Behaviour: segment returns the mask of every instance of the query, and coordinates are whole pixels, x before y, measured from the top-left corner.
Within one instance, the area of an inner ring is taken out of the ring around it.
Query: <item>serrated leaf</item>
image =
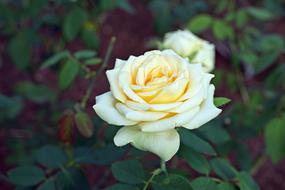
[[[227,98],[223,97],[215,97],[214,99],[214,103],[216,107],[219,107],[224,105],[230,102],[231,100]]]
[[[285,132],[285,114],[283,113],[284,114],[280,117],[275,118],[270,121],[266,126],[265,129],[265,139],[266,151],[269,155],[274,163],[276,163],[285,157],[285,140],[284,136]]]
[[[76,77],[79,71],[80,67],[79,63],[76,60],[72,59],[68,59],[64,64],[64,65],[59,74],[59,86],[61,89],[65,89],[69,87]]]
[[[216,190],[217,186],[215,182],[216,181],[214,181],[209,177],[199,177],[197,178],[192,181],[191,180],[191,185],[193,189],[194,190]]]
[[[94,128],[91,120],[88,114],[83,112],[80,112],[76,113],[75,117],[75,121],[77,128],[81,135],[87,138],[91,137],[92,136],[94,132]]]
[[[34,166],[20,166],[13,169],[8,172],[8,176],[11,182],[17,185],[26,186],[32,186],[37,184],[42,181],[45,177],[45,175],[43,171],[39,168]]]
[[[70,55],[69,51],[61,51],[63,52],[59,52],[49,58],[44,62],[43,63],[41,67],[41,69],[43,69],[49,67],[58,63],[60,63],[58,62],[65,58],[68,58]]]
[[[55,97],[55,95],[53,91],[46,86],[44,85],[38,85],[33,83],[29,81],[20,81],[22,82],[18,82],[15,87],[15,91],[30,100],[37,103],[42,103],[50,101],[54,99]]]
[[[136,160],[124,160],[126,161],[121,161],[113,163],[111,167],[111,170],[114,177],[119,181],[130,184],[139,184],[144,182],[145,178],[145,173],[141,164]]]
[[[232,184],[227,182],[223,182],[217,185],[217,190],[236,190],[235,186]]]
[[[63,24],[63,34],[67,41],[71,41],[77,36],[86,20],[87,20],[88,16],[85,10],[78,7],[77,7],[73,9],[65,16]]]
[[[18,68],[24,70],[29,66],[31,60],[32,46],[32,37],[33,35],[30,30],[19,31],[13,38],[12,37],[8,45],[8,48],[9,54],[13,62],[17,67]]]
[[[57,124],[58,130],[58,136],[60,140],[61,141],[66,144],[71,144],[73,140],[73,129],[74,113],[72,111],[66,110],[63,115],[59,120]]]
[[[74,158],[77,163],[82,164],[90,164],[103,165],[107,165],[113,163],[113,162],[118,160],[124,155],[126,151],[126,147],[119,148],[115,146],[112,144],[108,144],[107,146],[99,148],[93,149],[95,148],[79,147],[74,150]]]
[[[56,177],[55,175],[55,180],[56,188],[59,190],[91,190],[91,188],[89,184],[85,174],[79,169],[73,168],[60,168],[62,169],[61,172],[57,173]]]
[[[154,184],[153,182],[153,186],[154,190],[192,190],[191,184],[190,183],[188,179],[183,176],[182,176],[175,174],[169,174],[168,176],[158,177],[158,178]]]
[[[217,175],[226,180],[227,180],[231,179],[235,177],[237,172],[230,164],[228,161],[222,158],[215,158],[210,161],[210,162],[213,169]]]
[[[54,180],[48,180],[46,181],[40,185],[37,189],[38,190],[56,190],[56,186],[55,185]]]
[[[36,153],[36,161],[44,166],[48,167],[49,168],[58,168],[65,164],[67,161],[67,157],[65,153],[60,147],[53,145],[45,145],[45,146],[39,149]]]
[[[257,184],[254,180],[248,173],[244,172],[240,172],[238,175],[239,184],[240,190],[259,190],[259,188]]]
[[[98,48],[100,43],[100,39],[95,31],[87,29],[85,29],[82,31],[81,38],[85,44],[88,48]]]
[[[199,172],[199,173],[208,174],[210,171],[210,166],[206,158],[205,157],[194,150],[192,149],[185,148],[181,150],[182,157],[186,159],[188,164],[195,170]]]
[[[234,34],[233,29],[230,25],[225,22],[220,20],[215,20],[217,21],[214,21],[212,29],[213,31],[214,36],[218,39],[221,40],[230,39],[232,38]]]
[[[212,17],[209,15],[203,14],[195,16],[192,20],[191,18],[191,21],[187,24],[187,28],[191,31],[197,33],[202,32],[209,28],[212,22]]]
[[[246,10],[249,14],[257,19],[262,20],[269,20],[273,18],[275,16],[272,13],[265,9],[256,7],[248,7]]]
[[[93,59],[89,59],[84,62],[85,65],[96,65],[101,63],[102,61],[102,59],[98,58],[91,58]]]
[[[96,52],[92,50],[79,50],[81,51],[77,51],[74,55],[75,58],[78,59],[83,59],[81,58],[85,59],[94,57],[96,54]]]
[[[179,131],[181,139],[182,142],[187,146],[197,151],[198,152],[210,155],[216,155],[216,153],[215,151],[209,143],[204,140],[193,133],[186,129],[180,129]]]

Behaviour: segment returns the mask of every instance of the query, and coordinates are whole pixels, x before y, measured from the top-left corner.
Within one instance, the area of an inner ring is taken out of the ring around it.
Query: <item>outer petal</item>
[[[129,143],[130,143],[137,148],[142,150],[149,151],[157,155],[163,159],[165,161],[167,161],[171,159],[179,149],[180,141],[179,135],[176,131],[175,129],[168,130],[163,132],[150,133],[146,132],[142,132],[139,127],[130,126],[128,127],[124,127],[120,129],[117,133],[114,138],[114,141],[115,145],[119,146],[123,146]]]
[[[201,63],[203,67],[205,72],[209,72],[213,70],[215,61],[215,50],[214,45],[211,44],[207,42],[204,42],[202,47],[197,53],[193,60],[190,62],[197,63]]]
[[[110,124],[115,125],[133,125],[137,123],[138,122],[127,119],[122,115],[119,113],[115,107],[116,101],[112,95],[111,92],[107,92],[97,97],[96,98],[96,103],[93,107],[96,113],[105,121]]]
[[[199,107],[198,106],[186,112],[178,114],[174,116],[156,121],[154,122],[150,122],[140,123],[137,125],[141,126],[142,131],[147,132],[156,132],[163,131],[171,129],[174,129],[175,127],[182,126],[186,123],[190,121],[199,111]]]
[[[108,70],[106,73],[110,86],[112,93],[114,97],[122,102],[124,102],[128,99],[127,98],[125,95],[118,82],[119,69],[114,69],[112,70]]]
[[[202,105],[199,113],[189,122],[182,126],[188,129],[194,129],[199,127],[208,122],[219,115],[220,114],[222,110],[217,108],[214,104],[213,100],[214,92],[215,88],[214,85],[210,85],[209,88],[208,92],[208,96],[204,103]]]
[[[119,111],[128,119],[135,121],[141,122],[142,121],[155,121],[160,119],[166,116],[168,114],[164,112],[159,112],[143,111],[139,111],[133,110],[123,104],[119,103],[117,103],[116,106]]]
[[[126,61],[125,60],[117,59],[116,59],[114,68],[117,68],[115,69],[120,68],[125,64]]]

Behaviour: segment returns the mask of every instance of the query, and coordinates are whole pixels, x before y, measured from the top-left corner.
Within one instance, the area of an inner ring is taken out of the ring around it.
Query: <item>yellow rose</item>
[[[116,59],[115,68],[106,72],[110,85],[111,91],[96,97],[96,103],[93,108],[101,118],[111,125],[124,125],[117,133],[114,138],[114,143],[118,146],[123,146],[130,143],[139,149],[149,151],[156,154],[166,161],[172,158],[179,148],[180,142],[179,136],[175,128],[178,127],[184,127],[188,129],[194,129],[199,127],[217,116],[222,111],[213,104],[214,87],[210,82],[214,75],[204,72],[200,64],[189,64],[188,60],[181,57],[171,50],[166,50],[162,51],[154,50],[137,57],[131,55],[127,61]]]
[[[190,59],[190,63],[198,63],[202,64],[203,68],[206,72],[209,72],[213,70],[215,62],[215,50],[214,45],[213,45],[206,41],[199,38],[192,33],[187,30],[178,30],[176,31],[167,33],[165,36],[163,43],[163,48],[167,49],[171,49],[173,50],[181,56]]]

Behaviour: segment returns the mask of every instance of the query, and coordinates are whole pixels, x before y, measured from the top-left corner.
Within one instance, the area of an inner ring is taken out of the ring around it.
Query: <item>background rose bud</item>
[[[171,49],[181,56],[189,58],[190,62],[193,63],[198,63],[202,64],[203,68],[206,72],[209,72],[213,70],[215,62],[215,50],[214,45],[213,45],[206,41],[194,35],[194,34],[187,30],[178,30],[176,31],[167,33],[165,36],[163,43],[163,48],[166,49]]]
[[[222,111],[213,104],[214,87],[210,82],[214,75],[206,73],[202,68],[201,64],[189,64],[188,60],[181,57],[171,50],[160,51],[156,50],[147,52],[143,55],[138,57],[130,56],[127,61],[120,60],[116,60],[115,69],[107,71],[107,76],[111,87],[111,91],[96,97],[96,103],[93,108],[101,118],[110,124],[115,125],[125,125],[118,132],[114,138],[114,141],[117,146],[122,146],[130,143],[139,149],[149,151],[158,155],[165,161],[169,160],[178,151],[180,142],[179,136],[175,128],[182,127],[189,129],[196,129],[217,116]]]

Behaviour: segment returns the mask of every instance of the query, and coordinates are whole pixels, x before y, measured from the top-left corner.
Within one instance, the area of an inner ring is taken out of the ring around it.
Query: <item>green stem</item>
[[[161,159],[160,166],[162,171],[167,175],[168,175],[167,169],[166,166],[166,162],[162,160]]]
[[[151,177],[147,180],[149,181],[145,182],[145,184],[143,188],[143,190],[147,190],[147,189],[151,183],[155,176],[159,175],[162,171],[162,170],[163,169],[159,168],[153,171]]]
[[[267,160],[267,156],[266,154],[262,154],[262,155],[258,157],[254,163],[252,169],[251,167],[250,173],[251,175],[255,175],[264,164]]]
[[[114,37],[112,37],[109,43],[105,57],[103,62],[101,66],[96,74],[90,81],[89,85],[85,94],[83,98],[82,97],[81,106],[83,108],[85,108],[88,100],[92,92],[95,85],[95,83],[98,78],[101,74],[106,68],[108,64],[108,62],[110,58],[113,48],[116,38]]]

